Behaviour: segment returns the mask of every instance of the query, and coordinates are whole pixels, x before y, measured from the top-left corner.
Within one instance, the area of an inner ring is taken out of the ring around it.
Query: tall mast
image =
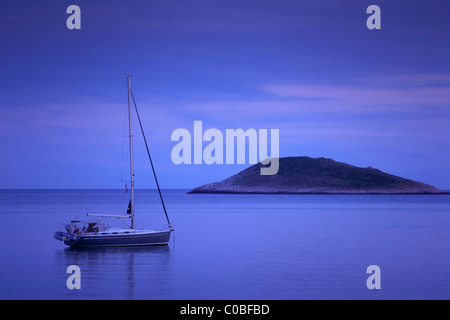
[[[127,75],[128,95],[128,105],[129,127],[129,135],[130,157],[130,172],[131,194],[131,207],[130,205],[131,213],[131,228],[134,229],[135,227],[135,210],[134,187],[134,179],[133,158],[133,154],[132,131],[132,117],[131,100],[131,96],[130,79],[131,75]]]

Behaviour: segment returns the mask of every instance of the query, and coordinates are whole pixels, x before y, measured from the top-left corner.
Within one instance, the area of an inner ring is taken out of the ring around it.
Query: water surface
[[[0,299],[450,299],[450,195],[188,195],[185,190],[163,190],[170,217],[175,228],[175,239],[170,240],[169,247],[111,248],[84,250],[71,249],[53,238],[54,232],[61,229],[61,224],[77,217],[84,219],[87,212],[96,213],[123,214],[127,206],[127,195],[115,190],[1,190],[0,195],[0,233],[2,241],[0,248]],[[136,223],[139,228],[164,227],[165,221],[157,193],[152,190],[138,190],[136,197]],[[68,290],[66,284],[68,266],[76,264],[81,268],[81,290]],[[368,290],[366,268],[371,265],[378,265],[381,269],[381,290]]]

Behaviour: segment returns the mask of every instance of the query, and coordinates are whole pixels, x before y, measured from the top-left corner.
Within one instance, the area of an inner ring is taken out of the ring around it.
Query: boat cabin
[[[82,222],[84,221],[73,220],[75,221],[71,221],[71,223],[66,225],[65,228],[68,234],[77,234],[77,235],[81,233],[97,233],[103,231],[109,230],[110,228],[109,226],[105,224],[98,221],[90,221]]]

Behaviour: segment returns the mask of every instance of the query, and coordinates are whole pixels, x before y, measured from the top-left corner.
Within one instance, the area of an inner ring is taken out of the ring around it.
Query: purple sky
[[[5,0],[0,3],[0,151],[0,188],[121,188],[128,177],[126,133],[126,73],[133,73],[132,84],[162,188],[188,188],[223,179],[249,165],[173,165],[170,155],[175,143],[170,140],[172,130],[184,127],[192,132],[194,120],[202,120],[204,129],[280,129],[280,156],[302,155],[329,158],[363,167],[371,166],[386,172],[432,184],[439,188],[450,189],[450,41],[449,0],[343,1],[206,0],[200,1],[15,1]],[[136,187],[154,188],[141,139],[136,139]],[[381,7],[382,30],[368,30],[366,8],[373,3]],[[74,3],[81,8],[81,30],[68,30],[66,8]]]

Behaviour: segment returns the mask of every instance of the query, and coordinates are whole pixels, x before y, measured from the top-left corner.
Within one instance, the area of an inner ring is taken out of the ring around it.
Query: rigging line
[[[126,134],[127,120],[128,115],[126,110],[127,109],[123,108],[122,109],[123,114],[121,115],[122,119],[122,128],[121,135],[122,133],[121,148],[122,155],[121,170],[121,183],[125,183],[125,184],[130,181],[124,179],[124,173],[127,162],[128,163],[125,157],[125,137],[129,137],[130,136]]]
[[[130,90],[133,102],[135,107],[136,113],[140,126],[143,137],[145,144],[147,152],[150,162],[155,180],[159,194],[160,198],[164,211],[168,224],[170,228],[172,227],[169,219],[163,199],[154,167],[151,156],[149,150],[147,142],[142,125],[137,107],[134,97],[133,93],[130,88]]]

